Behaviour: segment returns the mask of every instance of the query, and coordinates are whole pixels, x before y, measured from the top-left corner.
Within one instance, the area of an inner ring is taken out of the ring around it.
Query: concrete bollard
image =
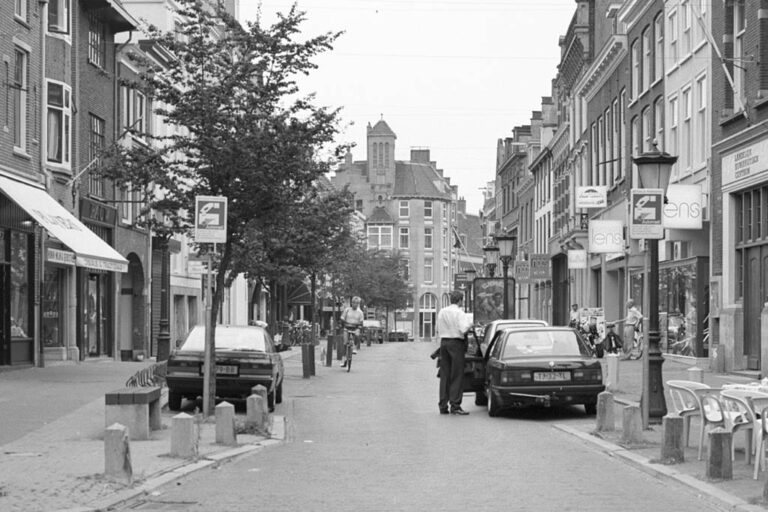
[[[597,425],[596,430],[599,432],[615,431],[615,409],[613,395],[612,393],[605,391],[598,394],[597,405]]]
[[[684,419],[677,414],[668,414],[662,418],[662,430],[661,459],[664,461],[673,461],[677,463],[684,463]]]
[[[619,378],[619,354],[609,354],[605,356],[606,364],[606,372],[607,372],[605,380],[606,390],[609,391],[614,392],[618,390]]]
[[[642,419],[640,407],[636,405],[625,406],[623,410],[622,425],[623,429],[622,434],[622,441],[626,443],[643,443],[644,441],[642,434]]]
[[[732,432],[722,428],[716,428],[709,432],[709,443],[706,468],[706,475],[708,478],[729,480],[733,478],[732,451],[731,447],[733,440]]]
[[[129,433],[127,428],[119,423],[115,423],[106,428],[104,441],[105,453],[105,476],[110,479],[116,481],[129,484],[132,482],[132,465],[130,451]]]
[[[694,366],[687,369],[688,380],[700,383],[704,383],[704,374],[703,369]]]
[[[266,387],[262,385],[258,385],[251,388],[251,395],[258,395],[262,397],[264,401],[264,403],[267,403],[268,397],[268,391]]]
[[[325,356],[325,367],[332,367],[334,348],[336,344],[336,339],[337,335],[331,335],[329,334],[327,338],[327,342]]]
[[[171,434],[171,448],[170,455],[174,457],[189,458],[197,456],[198,452],[198,432],[194,417],[185,413],[180,413],[172,417]]]
[[[337,355],[336,360],[341,361],[342,360],[345,354],[344,340],[344,336],[342,335],[338,335],[336,341],[336,351]]]
[[[310,376],[316,376],[316,352],[315,348],[316,346],[314,342],[308,344],[309,361],[310,371]]]
[[[217,444],[230,445],[237,445],[235,429],[235,414],[234,405],[227,402],[222,402],[215,407],[215,420],[216,424],[215,431],[215,439]]]
[[[260,431],[267,431],[269,417],[268,412],[268,406],[265,398],[258,394],[253,394],[247,398],[246,426],[255,428]]]

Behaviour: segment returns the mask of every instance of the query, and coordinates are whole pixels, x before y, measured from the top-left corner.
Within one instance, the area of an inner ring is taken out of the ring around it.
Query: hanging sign
[[[629,235],[631,239],[660,239],[664,238],[664,229],[662,223],[662,210],[664,197],[664,193],[662,189],[632,189],[630,195],[631,207]]]
[[[621,220],[590,220],[588,232],[589,240],[589,253],[612,253],[624,251],[624,244],[623,225]]]
[[[568,262],[567,264],[569,269],[587,269],[587,250],[568,250],[567,254]]]
[[[522,260],[516,260],[514,264],[514,273],[515,279],[518,284],[531,284],[531,265],[530,261]]]
[[[703,223],[703,209],[701,185],[690,185],[670,184],[666,193],[667,201],[663,208],[663,225],[665,228],[688,229],[702,229]]]
[[[607,186],[587,186],[585,187],[576,187],[576,208],[602,208],[607,207]]]
[[[222,196],[195,196],[195,218],[194,241],[197,243],[225,243],[227,239],[227,198]]]
[[[550,259],[548,254],[531,254],[530,258],[531,272],[531,279],[535,281],[551,280]]]

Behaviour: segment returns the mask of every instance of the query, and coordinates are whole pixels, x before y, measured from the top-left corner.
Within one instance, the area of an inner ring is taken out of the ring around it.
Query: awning
[[[8,178],[0,174],[0,189],[14,202],[28,213],[32,218],[45,228],[50,235],[56,238],[69,247],[76,255],[76,266],[116,272],[128,272],[128,261],[97,235],[90,230],[43,189]]]

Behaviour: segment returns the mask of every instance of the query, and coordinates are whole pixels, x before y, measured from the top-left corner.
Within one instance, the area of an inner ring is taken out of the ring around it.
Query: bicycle
[[[359,326],[355,325],[346,325],[344,329],[346,333],[345,348],[345,361],[342,366],[345,366],[348,373],[350,370],[355,346],[359,341]]]

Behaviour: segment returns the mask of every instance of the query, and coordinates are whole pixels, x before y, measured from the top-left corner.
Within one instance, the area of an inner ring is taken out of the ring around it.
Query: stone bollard
[[[268,398],[268,391],[266,387],[262,385],[258,385],[253,387],[252,386],[251,393],[253,395],[258,395],[262,397],[266,405]]]
[[[704,383],[704,374],[703,369],[694,366],[687,369],[688,380],[700,383]]]
[[[598,394],[597,405],[597,425],[596,430],[599,432],[615,431],[615,410],[613,395],[612,393],[605,391]]]
[[[115,423],[106,428],[104,441],[105,451],[105,476],[112,480],[128,484],[132,483],[132,465],[130,451],[129,433],[127,428],[119,423]]]
[[[173,457],[190,458],[197,456],[198,452],[198,432],[194,417],[184,413],[180,413],[172,417],[171,436],[171,449],[170,454]]]
[[[640,407],[637,405],[632,405],[624,407],[623,412],[622,425],[623,429],[622,434],[622,441],[626,443],[643,443],[644,441],[642,434],[642,419]]]
[[[325,367],[332,367],[334,349],[336,342],[337,335],[333,335],[329,334],[327,338],[327,342],[325,354]]]
[[[606,371],[607,373],[605,381],[606,389],[608,391],[614,392],[618,390],[619,376],[619,354],[609,354],[605,356],[606,362]]]
[[[661,455],[662,461],[673,461],[676,463],[680,463],[684,462],[684,419],[677,414],[668,414],[662,418],[662,432]]]
[[[342,335],[338,335],[336,342],[336,349],[337,355],[336,360],[341,361],[342,360],[345,354],[344,340],[344,336]]]
[[[732,432],[722,428],[716,428],[709,432],[709,445],[708,449],[706,475],[708,478],[729,480],[733,478],[732,454],[732,450],[731,446],[733,441]]]
[[[235,413],[234,406],[227,402],[222,402],[215,407],[215,420],[216,424],[215,431],[215,439],[217,444],[230,445],[237,445],[235,429]]]
[[[265,398],[258,394],[253,394],[247,398],[246,427],[252,427],[262,432],[266,432],[268,428],[268,422],[269,418],[268,411],[268,406]]]

